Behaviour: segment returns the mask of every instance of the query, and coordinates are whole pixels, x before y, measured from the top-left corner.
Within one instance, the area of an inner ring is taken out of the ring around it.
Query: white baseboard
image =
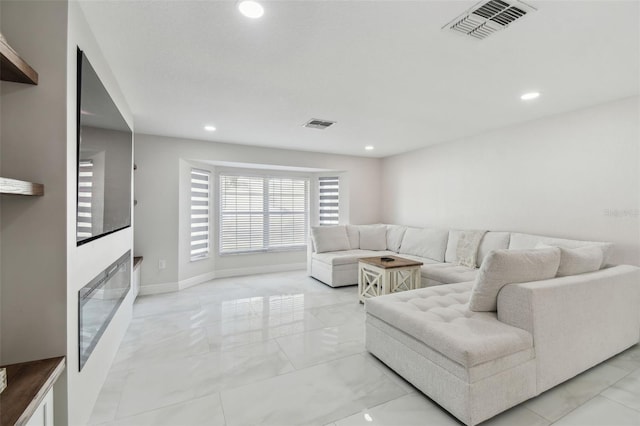
[[[215,278],[224,278],[237,276],[261,274],[266,273],[272,273],[299,270],[305,270],[307,266],[306,262],[302,263],[280,264],[245,268],[227,269],[215,271]]]
[[[139,295],[148,295],[165,293],[177,291],[179,290],[179,284],[176,282],[167,282],[169,283],[164,283],[144,285],[140,285]]]
[[[179,290],[183,290],[216,278],[216,272],[210,272],[179,281],[178,284]]]
[[[300,270],[306,270],[307,263],[292,263],[288,264],[269,265],[254,267],[217,270],[175,282],[145,285],[141,285],[139,295],[145,295],[158,294],[183,290],[213,279],[220,278],[225,278],[239,276],[281,272]]]

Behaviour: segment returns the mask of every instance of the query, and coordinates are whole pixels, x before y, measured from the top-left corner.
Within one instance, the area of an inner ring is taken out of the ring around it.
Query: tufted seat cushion
[[[473,282],[460,283],[431,287],[371,298],[366,300],[366,313],[407,334],[427,346],[431,349],[467,369],[523,352],[524,359],[531,358],[533,345],[531,334],[523,330],[498,321],[495,312],[472,312],[467,308]]]

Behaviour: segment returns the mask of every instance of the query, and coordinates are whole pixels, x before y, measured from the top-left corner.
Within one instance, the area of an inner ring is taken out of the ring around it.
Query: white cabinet
[[[34,412],[30,419],[26,424],[26,426],[54,426],[53,407],[53,388],[48,391],[46,395]]]

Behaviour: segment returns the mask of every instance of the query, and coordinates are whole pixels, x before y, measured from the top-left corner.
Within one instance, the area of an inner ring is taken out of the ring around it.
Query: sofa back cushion
[[[604,242],[599,242],[575,240],[556,238],[530,234],[515,233],[511,233],[509,249],[531,249],[536,247],[538,243],[542,243],[551,246],[567,248],[575,248],[594,245],[600,247],[603,252],[603,260],[601,266],[602,269],[609,261],[613,252],[613,244]]]
[[[317,253],[330,252],[328,251],[350,250],[350,243],[347,234],[346,227],[342,225],[336,226],[323,226],[311,227],[311,232],[314,246]]]
[[[387,249],[392,251],[399,252],[405,232],[406,232],[407,227],[399,225],[387,225],[387,232],[386,236],[387,242]]]
[[[367,250],[386,250],[387,246],[387,229],[386,225],[363,225],[358,227],[360,236],[360,249]]]
[[[509,248],[510,232],[490,232],[485,233],[478,248],[477,259],[476,266],[481,266],[482,262],[491,250],[504,249]],[[465,231],[459,230],[450,230],[445,256],[445,262],[450,263],[458,263],[457,251],[457,247],[460,235]]]
[[[480,267],[483,261],[491,251],[496,250],[509,248],[510,239],[511,233],[507,232],[492,232],[490,231],[485,234],[482,240],[478,249],[477,260],[477,266]]]
[[[427,258],[441,262],[444,262],[446,248],[447,246],[449,231],[445,229],[429,228],[407,228],[401,244],[399,253],[412,255]]]
[[[603,259],[603,252],[601,247],[593,245],[572,249],[560,247],[561,254],[560,263],[557,276],[568,276],[597,271],[601,267]],[[536,248],[548,248],[553,247],[539,242]]]
[[[560,263],[560,248],[552,247],[553,248],[526,250],[494,250],[487,255],[481,266],[473,286],[469,303],[469,310],[479,312],[485,311],[489,312],[497,310],[497,295],[506,284],[538,281],[555,277]]]
[[[350,248],[353,249],[359,249],[360,247],[360,239],[359,226],[355,225],[346,225],[346,229],[348,238],[350,243]]]

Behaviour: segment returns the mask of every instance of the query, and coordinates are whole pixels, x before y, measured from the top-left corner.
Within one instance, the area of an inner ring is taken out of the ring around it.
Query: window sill
[[[207,256],[203,256],[192,258],[190,258],[190,262],[197,262],[202,260],[206,260],[210,259],[210,255],[205,255]]]
[[[291,252],[306,251],[308,246],[299,246],[286,248],[276,249],[269,249],[244,251],[224,252],[220,252],[217,254],[221,257],[243,255],[252,255],[261,254],[280,253]]]

